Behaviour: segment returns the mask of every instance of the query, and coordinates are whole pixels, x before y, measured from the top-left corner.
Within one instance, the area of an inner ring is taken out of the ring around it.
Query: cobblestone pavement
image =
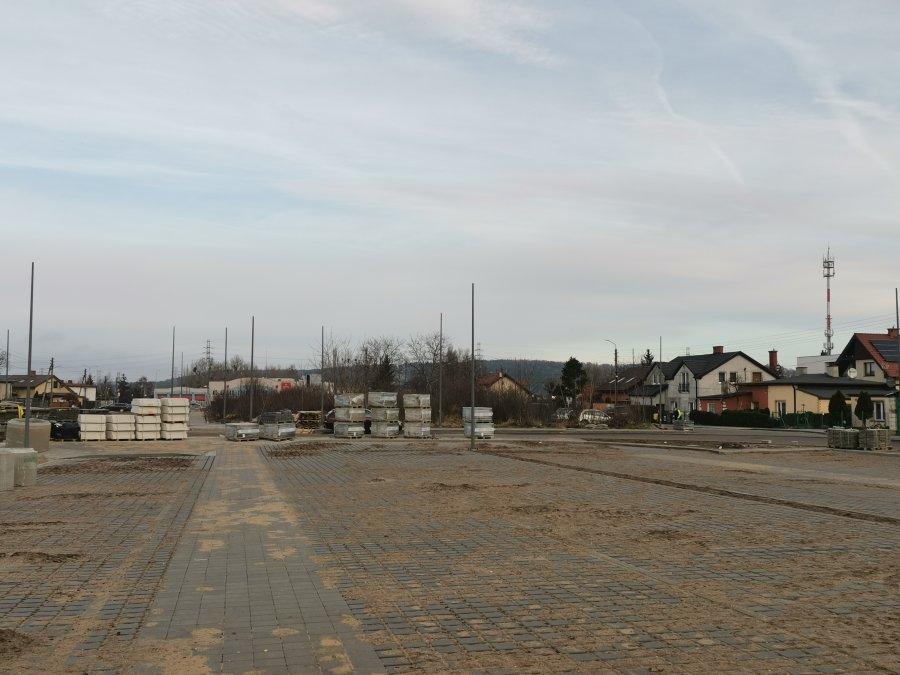
[[[339,589],[388,671],[475,670],[493,672],[651,672],[860,672],[898,672],[895,640],[900,623],[899,569],[900,531],[896,525],[852,521],[835,516],[572,471],[462,450],[409,451],[371,443],[366,453],[359,444],[333,444],[300,455],[270,458],[280,485],[303,508],[300,523],[314,541],[320,569],[329,585]]]
[[[14,663],[7,655],[0,655],[0,670],[10,672],[100,672],[112,668],[99,656],[104,645],[125,643],[134,639],[147,614],[181,530],[188,516],[213,458],[188,456],[148,457],[90,458],[40,469],[38,486],[0,493],[0,628],[42,647]]]
[[[900,672],[896,643],[900,628],[900,526],[890,520],[897,514],[897,462],[818,455],[725,458],[690,453],[597,447],[596,441],[493,441],[471,454],[464,440],[382,441],[307,437],[288,444],[206,442],[200,456],[76,458],[39,470],[39,485],[0,494],[0,672],[131,672],[149,675],[224,673],[537,672],[684,673],[737,671],[766,673]],[[805,500],[884,517],[876,523],[802,508]],[[777,505],[705,492],[711,486],[785,501]],[[2,650],[11,630],[25,645]],[[686,484],[681,488],[653,483],[660,476]],[[609,469],[630,478],[596,472]]]

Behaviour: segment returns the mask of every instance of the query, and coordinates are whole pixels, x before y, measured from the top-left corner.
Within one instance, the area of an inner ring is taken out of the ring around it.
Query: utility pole
[[[475,440],[475,373],[476,369],[475,354],[475,296],[474,283],[472,283],[471,292],[471,356],[472,360],[471,377],[470,442],[470,451],[475,451],[476,447]]]
[[[33,328],[33,307],[34,285],[34,262],[31,263],[31,282],[30,299],[28,349],[26,379],[26,409],[24,431],[24,447],[30,447],[30,423],[32,402],[31,387],[32,346]]]
[[[442,317],[442,313],[440,313],[439,336],[439,366],[438,399],[438,426],[442,426],[442,414],[443,410],[442,401],[442,377],[443,355],[443,340]]]
[[[206,400],[207,406],[209,405],[210,397],[211,369],[212,365],[211,350],[211,343],[209,339],[207,339],[206,344],[206,348],[205,352],[207,365],[207,375]]]
[[[251,350],[250,373],[250,385],[249,408],[249,421],[252,421],[253,417],[254,389],[254,358],[255,336],[255,316],[251,316]]]
[[[172,347],[171,368],[170,391],[170,399],[174,397],[174,390],[175,368],[175,326],[173,326],[172,333]]]
[[[227,354],[228,346],[228,330],[226,325],[225,332],[224,363],[223,372],[223,392],[222,415],[222,423],[226,422],[227,401],[228,389],[228,376],[227,378],[228,366]]]
[[[604,340],[614,345],[614,409],[618,404],[618,352],[616,343],[609,339]]]

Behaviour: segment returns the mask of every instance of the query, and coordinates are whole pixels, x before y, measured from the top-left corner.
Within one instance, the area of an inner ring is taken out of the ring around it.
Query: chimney
[[[713,346],[713,354],[723,354],[724,352],[724,346],[720,345],[716,346]]]
[[[30,370],[29,373],[30,376],[36,376],[36,371],[34,370]]]
[[[887,330],[889,340],[890,339],[898,339],[898,328],[894,327],[896,328],[888,328],[888,332]]]
[[[826,374],[832,377],[838,377],[839,375],[838,367],[836,363],[827,363],[826,366]]]
[[[778,354],[777,350],[769,350],[769,366],[770,370],[775,370],[778,366]]]

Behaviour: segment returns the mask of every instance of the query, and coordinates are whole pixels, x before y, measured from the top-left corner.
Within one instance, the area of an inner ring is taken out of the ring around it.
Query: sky
[[[163,379],[170,373],[174,326],[176,369],[203,356],[207,345],[221,359],[228,327],[228,352],[250,358],[251,317],[255,318],[255,362],[312,368],[318,363],[321,332],[350,345],[375,337],[407,338],[439,330],[458,347],[470,346],[473,284],[476,342],[483,358],[577,359],[594,363],[629,362],[648,350],[665,360],[722,345],[767,363],[768,349],[777,349],[783,366],[822,350],[827,307],[821,260],[829,249],[835,261],[831,310],[838,353],[854,332],[881,331],[895,324],[895,289],[900,283],[900,4],[886,0],[791,1],[492,0],[1,0],[0,10],[0,280],[0,346],[10,330],[11,373],[26,371],[31,263],[35,266],[32,368],[74,378],[88,371]]]

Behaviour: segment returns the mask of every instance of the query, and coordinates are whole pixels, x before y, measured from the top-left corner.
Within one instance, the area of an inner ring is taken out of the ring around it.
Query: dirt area
[[[620,672],[635,669],[664,672],[785,672],[803,665],[844,671],[899,672],[895,644],[900,627],[900,526],[665,486],[637,479],[656,479],[859,511],[900,519],[900,462],[822,450],[795,454],[722,456],[682,449],[631,449],[583,440],[494,440],[469,453],[464,440],[349,442],[309,437],[267,451],[274,471],[252,523],[264,531],[301,527],[318,549],[319,576],[361,610],[344,620],[363,640],[406,663],[395,672]],[[144,566],[171,553],[180,531],[166,529],[189,489],[196,456],[223,446],[222,439],[201,438],[182,443],[111,443],[81,448],[58,448],[53,462],[40,466],[41,484],[0,498],[0,672],[83,672],[66,660],[96,634],[104,637],[94,654],[114,672],[128,672],[129,663],[157,662],[164,673],[210,673],[202,651],[223,635],[199,631],[187,640],[153,642],[119,636],[123,617],[103,614],[111,603],[141,604],[148,611],[161,577],[144,575]],[[238,525],[220,503],[212,502],[194,512],[203,552],[223,546],[223,533]],[[616,653],[616,661],[576,661],[571,655]],[[41,605],[47,616],[20,618],[14,609]],[[236,473],[222,497],[238,500],[242,486]],[[470,641],[513,648],[467,651]],[[295,552],[273,549],[271,559],[281,565]],[[298,477],[290,491],[276,480],[281,473]],[[461,648],[455,654],[441,649],[447,639]],[[591,471],[633,475],[634,481]]]

